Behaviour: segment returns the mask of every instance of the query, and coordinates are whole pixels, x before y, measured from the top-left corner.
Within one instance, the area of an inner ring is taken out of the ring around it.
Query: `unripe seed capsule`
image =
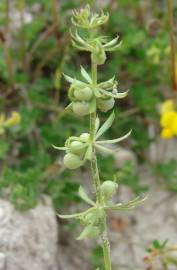
[[[74,96],[75,96],[77,100],[82,101],[89,101],[92,97],[93,94],[92,89],[91,89],[88,87],[80,89],[74,91]]]
[[[88,142],[90,137],[90,134],[88,133],[84,133],[80,135],[80,139],[84,142]]]
[[[94,61],[94,62],[98,64],[96,65],[101,65],[105,63],[106,59],[106,54],[104,50],[100,47],[98,47],[96,51],[92,53],[91,58],[92,56],[92,61]]]
[[[103,184],[101,186],[101,192],[105,199],[109,199],[115,194],[118,187],[118,184],[112,181],[108,181],[110,180],[103,182]]]
[[[79,168],[82,164],[82,162],[78,156],[74,154],[70,153],[69,153],[65,155],[64,158],[64,164],[66,168],[70,169],[74,169]]]
[[[73,153],[78,155],[82,155],[83,154],[85,149],[84,150],[85,146],[82,142],[76,141],[74,141],[70,143],[69,150]]]
[[[84,116],[88,114],[89,114],[90,106],[90,104],[89,103],[84,101],[81,102],[77,101],[79,102],[75,101],[77,102],[73,102],[73,109],[74,113],[75,113],[80,116]]]
[[[113,108],[115,102],[114,98],[111,98],[107,99],[98,99],[98,107],[102,112],[106,112]]]

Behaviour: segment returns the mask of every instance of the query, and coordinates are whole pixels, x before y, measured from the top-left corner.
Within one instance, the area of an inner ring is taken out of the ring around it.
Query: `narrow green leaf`
[[[117,42],[119,38],[119,36],[118,36],[112,40],[104,45],[102,46],[105,48],[109,48],[110,46],[114,46]]]
[[[131,129],[127,134],[121,137],[116,139],[108,140],[97,141],[97,144],[112,144],[120,142],[123,140],[124,140],[129,137],[132,131]]]
[[[122,41],[120,42],[116,45],[112,47],[106,48],[106,51],[112,52],[110,51],[116,51],[118,49],[120,49],[118,48],[122,45]]]
[[[121,92],[123,93],[117,93],[115,94],[111,92],[106,91],[102,89],[100,89],[100,93],[101,92],[107,96],[112,97],[117,99],[121,99],[127,96],[129,91]]]
[[[115,83],[115,76],[112,77],[112,78],[104,82],[99,83],[98,85],[99,87],[104,89],[107,90],[111,89]]]
[[[92,230],[93,226],[91,223],[90,225],[86,226],[79,236],[78,235],[77,240],[82,240],[88,237],[90,234]]]
[[[81,66],[81,73],[83,77],[88,83],[92,84],[92,80],[90,76],[85,69]]]
[[[114,153],[114,151],[110,149],[100,145],[95,144],[96,148],[99,150],[101,150],[99,151],[104,153],[113,155]]]
[[[75,79],[63,73],[63,75],[66,81],[69,81],[67,82],[72,83]]]
[[[105,133],[111,126],[114,120],[115,117],[114,110],[106,121],[101,127],[98,131],[96,135],[96,139],[97,139]]]
[[[89,145],[85,154],[84,160],[91,160],[92,158],[92,147],[93,146]]]
[[[121,203],[111,206],[106,206],[105,209],[115,210],[122,211],[130,210],[134,208],[143,202],[147,199],[147,196],[143,198],[143,199],[138,196],[137,198],[136,196],[136,198],[132,200],[127,203]]]
[[[96,204],[89,198],[84,189],[81,185],[79,188],[79,196],[87,203],[93,206]]]
[[[63,219],[77,218],[81,217],[83,214],[84,213],[77,213],[75,214],[63,215],[57,214],[57,216]]]
[[[52,147],[58,150],[63,150],[64,151],[68,149],[65,147],[60,147],[53,145],[52,146]]]
[[[96,117],[95,124],[95,134],[96,134],[98,130],[100,125],[100,121],[98,117]]]
[[[73,47],[77,48],[78,50],[85,51],[90,51],[88,49],[79,45],[73,40],[72,39],[72,43]]]

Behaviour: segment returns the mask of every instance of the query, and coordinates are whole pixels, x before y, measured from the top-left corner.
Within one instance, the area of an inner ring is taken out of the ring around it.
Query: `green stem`
[[[92,143],[92,152],[91,169],[92,177],[96,193],[96,196],[97,202],[101,204],[104,203],[102,198],[100,186],[100,179],[99,172],[98,168],[97,161],[96,153],[94,145],[95,127],[96,112],[94,112],[90,114],[90,139]],[[104,229],[104,231],[102,235],[101,234],[103,251],[104,256],[105,270],[111,270],[110,250],[110,245],[107,234],[107,231],[106,216],[103,221]],[[92,59],[92,67],[91,69],[93,84],[97,84],[97,65]]]

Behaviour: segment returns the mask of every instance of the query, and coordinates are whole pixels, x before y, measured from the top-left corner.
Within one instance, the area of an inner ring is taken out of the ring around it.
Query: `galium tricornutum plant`
[[[114,112],[112,112],[106,121],[101,127],[97,111],[107,112],[114,107],[115,99],[120,99],[126,96],[127,92],[120,93],[117,89],[117,84],[115,77],[103,82],[98,82],[97,75],[97,69],[99,65],[103,65],[106,60],[106,52],[115,51],[120,45],[117,37],[110,41],[106,36],[97,36],[97,28],[108,21],[109,15],[102,12],[101,14],[91,13],[89,5],[78,11],[73,12],[72,22],[75,28],[71,33],[73,46],[80,50],[89,52],[91,56],[91,71],[87,72],[82,66],[81,69],[82,81],[64,74],[66,80],[70,83],[69,94],[70,103],[69,107],[77,116],[84,116],[88,115],[90,118],[90,125],[89,132],[81,134],[80,137],[72,136],[67,139],[64,147],[54,147],[58,149],[65,151],[64,162],[65,167],[69,169],[76,169],[82,166],[84,163],[89,161],[91,165],[91,172],[96,200],[94,201],[89,197],[83,187],[79,187],[79,195],[90,207],[86,211],[69,215],[59,215],[59,217],[67,219],[71,218],[78,219],[84,227],[83,231],[79,234],[78,240],[86,238],[101,238],[103,250],[105,266],[105,270],[111,270],[110,250],[110,246],[107,233],[107,223],[106,225],[107,214],[110,210],[115,211],[119,210],[122,211],[132,209],[142,201],[139,197],[124,204],[121,203],[115,204],[111,201],[112,197],[116,192],[118,186],[116,182],[108,180],[101,183],[99,173],[96,154],[97,150],[109,153],[111,150],[105,146],[117,143],[130,136],[130,131],[123,137],[111,140],[100,140],[100,138],[111,126],[114,120]],[[84,38],[80,33],[80,29],[85,30]]]

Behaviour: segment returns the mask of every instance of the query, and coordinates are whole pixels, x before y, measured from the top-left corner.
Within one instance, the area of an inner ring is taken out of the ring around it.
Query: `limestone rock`
[[[2,199],[0,201],[0,270],[57,270],[56,266],[57,246],[57,234],[58,236],[56,217],[50,200],[48,197],[44,197],[44,199],[39,202],[38,206],[25,212],[21,212],[17,211],[11,203],[6,200]]]
[[[126,162],[131,162],[135,167],[137,166],[137,162],[135,154],[131,151],[127,149],[120,147],[119,147],[117,151],[114,152],[115,163],[117,167],[117,168],[121,168]]]

